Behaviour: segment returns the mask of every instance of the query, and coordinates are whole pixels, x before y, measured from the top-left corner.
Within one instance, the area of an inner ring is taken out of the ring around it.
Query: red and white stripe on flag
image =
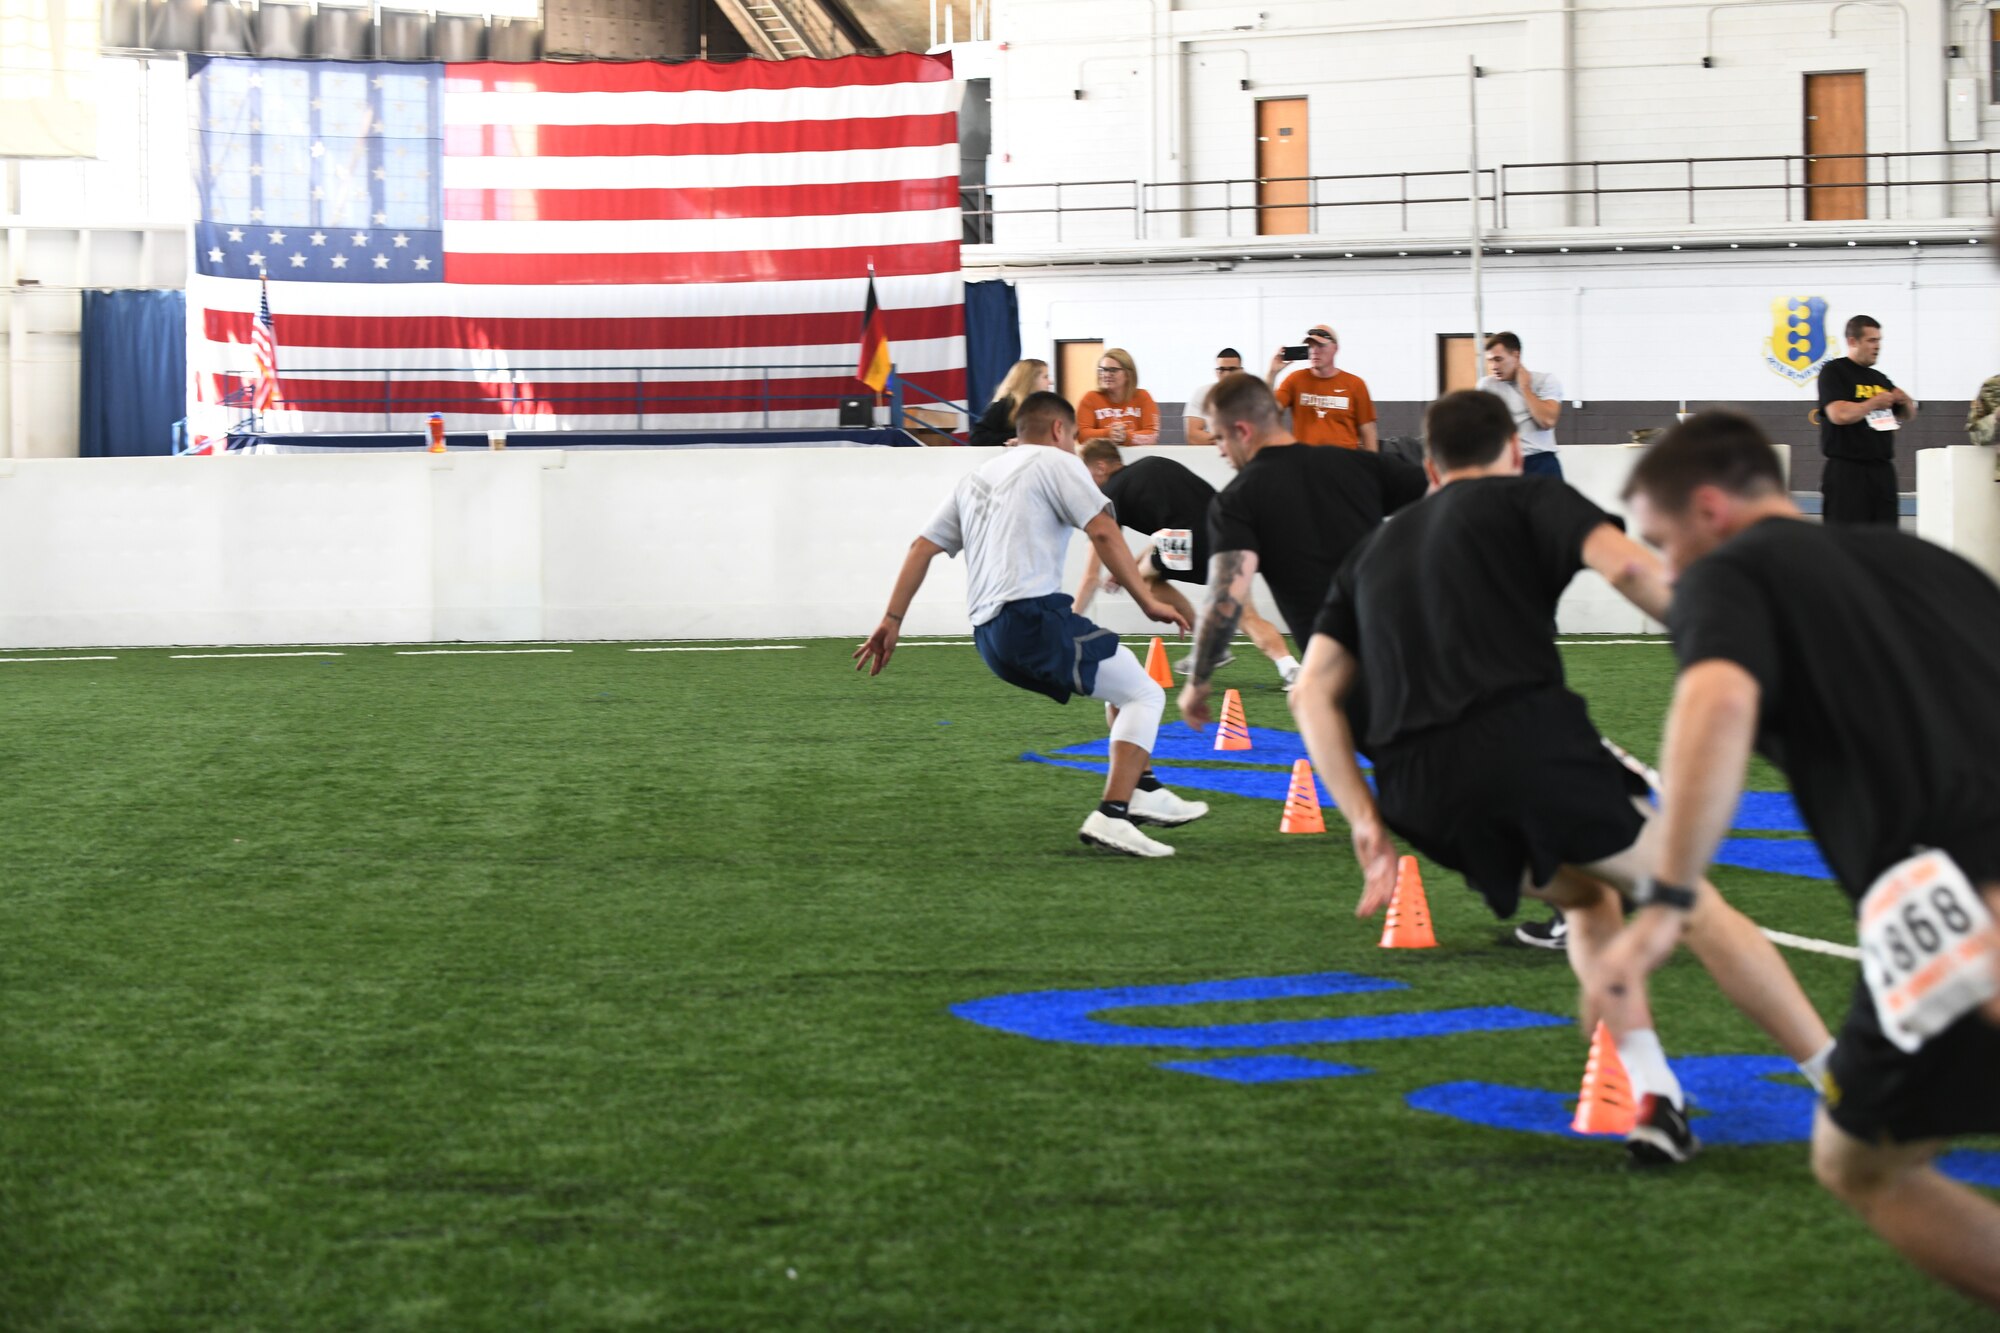
[[[898,374],[948,402],[966,399],[956,108],[949,58],[906,55],[770,62],[455,64],[440,67],[442,281],[286,281],[286,255],[310,227],[273,246],[254,228],[242,244],[267,253],[276,341],[285,347],[283,414],[266,429],[410,430],[433,410],[530,428],[712,428],[833,425],[839,396],[867,392],[854,377],[855,334],[873,261],[878,299],[894,320]],[[263,356],[255,281],[198,272],[189,277],[190,368],[197,400],[213,405],[260,373]]]

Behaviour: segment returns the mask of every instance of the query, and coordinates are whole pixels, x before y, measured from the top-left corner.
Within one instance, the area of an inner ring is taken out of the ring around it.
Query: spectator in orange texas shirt
[[[1335,368],[1339,340],[1329,326],[1322,324],[1309,329],[1304,341],[1309,353],[1309,365],[1278,383],[1286,362],[1283,348],[1273,357],[1266,380],[1273,385],[1277,403],[1290,414],[1293,437],[1301,443],[1379,451],[1375,407],[1365,381],[1350,372]]]
[[[1160,413],[1154,398],[1139,386],[1139,376],[1132,356],[1122,348],[1108,348],[1102,353],[1098,367],[1098,388],[1084,394],[1077,407],[1079,441],[1106,439],[1118,445],[1151,445],[1159,440]]]

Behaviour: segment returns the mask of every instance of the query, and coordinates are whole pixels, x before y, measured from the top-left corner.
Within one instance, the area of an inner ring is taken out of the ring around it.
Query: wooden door
[[[1103,339],[1059,341],[1055,380],[1057,393],[1073,405],[1077,403],[1083,394],[1097,388],[1097,366],[1105,346]]]
[[[1862,158],[1820,158],[1820,154],[1858,154],[1866,151],[1865,75],[1860,72],[1805,74],[1805,131],[1806,171],[1808,220],[1846,220],[1867,218],[1867,161]]]
[[[1308,234],[1311,230],[1310,208],[1302,206],[1310,202],[1310,161],[1307,124],[1307,99],[1303,98],[1261,100],[1257,104],[1258,235]]]
[[[1459,390],[1476,388],[1483,372],[1480,356],[1475,346],[1475,336],[1468,334],[1439,334],[1438,339],[1438,370],[1439,396]]]

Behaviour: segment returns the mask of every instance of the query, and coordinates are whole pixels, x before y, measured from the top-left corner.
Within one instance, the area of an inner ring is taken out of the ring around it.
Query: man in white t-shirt
[[[1213,378],[1197,386],[1184,404],[1184,428],[1187,444],[1192,445],[1218,444],[1218,435],[1209,427],[1208,393],[1224,376],[1242,370],[1241,354],[1231,346],[1223,349],[1216,354]]]
[[[1060,583],[1071,530],[1083,529],[1104,564],[1150,618],[1189,629],[1187,618],[1153,594],[1141,578],[1107,500],[1075,453],[1076,419],[1072,406],[1055,394],[1040,391],[1025,398],[1014,418],[1018,444],[964,477],[911,545],[880,625],[854,654],[858,666],[878,676],[895,649],[904,617],[935,556],[966,554],[969,610],[975,642],[984,661],[1000,679],[1064,703],[1077,694],[1106,702],[1111,739],[1104,798],[1078,831],[1083,842],[1126,855],[1164,858],[1175,850],[1140,831],[1139,824],[1175,827],[1206,815],[1207,804],[1183,800],[1159,783],[1149,764],[1164,706],[1164,692],[1113,633],[1076,614]]]
[[[1520,436],[1524,475],[1544,474],[1562,478],[1554,430],[1562,412],[1563,389],[1556,377],[1550,372],[1531,372],[1523,365],[1520,338],[1512,332],[1504,331],[1490,335],[1485,344],[1486,375],[1476,387],[1503,399],[1513,416]]]

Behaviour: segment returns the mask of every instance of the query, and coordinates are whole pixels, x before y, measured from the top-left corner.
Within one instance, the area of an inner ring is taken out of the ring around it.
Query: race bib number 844
[[[1862,900],[1859,923],[1862,966],[1884,1034],[1902,1050],[1915,1053],[1924,1043],[2000,991],[1992,955],[1992,918],[1982,898],[1949,855],[1934,849],[1902,862],[1880,877]]]
[[[1190,529],[1162,529],[1153,534],[1153,543],[1163,566],[1167,569],[1178,572],[1187,572],[1193,570],[1193,535]]]

